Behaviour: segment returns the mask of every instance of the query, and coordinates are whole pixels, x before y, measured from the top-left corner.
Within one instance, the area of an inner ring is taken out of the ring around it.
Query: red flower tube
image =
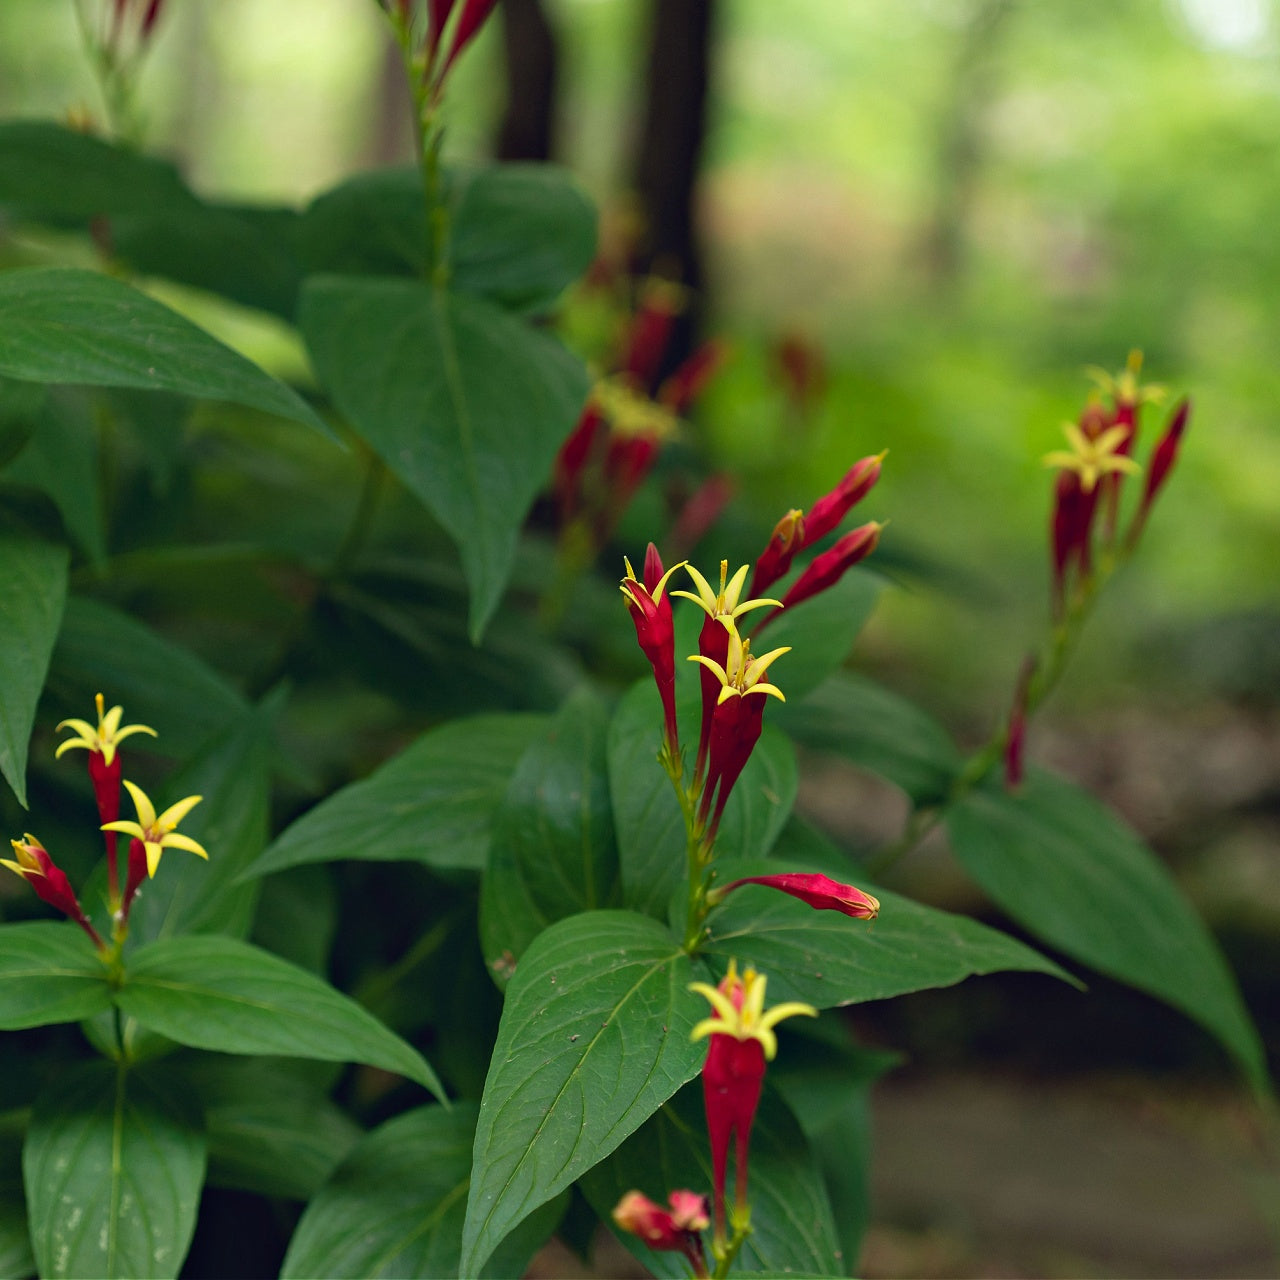
[[[655,545],[650,543],[646,553],[643,583],[636,579],[630,562],[624,558],[627,574],[619,585],[635,625],[639,644],[651,664],[664,709],[665,741],[673,760],[678,755],[678,732],[675,708],[674,632],[670,596],[664,591],[672,573],[683,566],[683,561],[664,572],[661,559]]]
[[[713,905],[742,885],[753,884],[777,889],[799,899],[815,909],[835,910],[854,918],[873,920],[879,915],[880,903],[877,898],[850,885],[835,881],[824,875],[816,873],[781,873],[772,875],[744,877],[712,891],[707,900]]]

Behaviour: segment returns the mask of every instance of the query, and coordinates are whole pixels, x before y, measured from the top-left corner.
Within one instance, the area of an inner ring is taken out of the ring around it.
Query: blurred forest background
[[[1190,435],[1140,552],[1103,601],[1067,679],[1032,735],[1030,753],[1095,788],[1162,852],[1221,938],[1276,1061],[1280,1038],[1280,340],[1280,6],[1269,0],[503,0],[513,61],[500,23],[490,24],[452,86],[447,147],[457,157],[550,150],[598,199],[606,244],[634,222],[636,189],[700,160],[694,200],[703,332],[727,338],[733,353],[688,427],[706,454],[738,479],[732,520],[766,528],[790,505],[806,506],[862,454],[891,449],[867,516],[890,519],[881,566],[894,580],[855,655],[859,664],[940,714],[967,743],[980,740],[1006,705],[1017,664],[1047,612],[1049,477],[1040,464],[1086,396],[1085,364],[1120,369],[1131,346],[1145,351],[1147,376],[1195,399]],[[1088,998],[1013,975],[899,1001],[864,1016],[868,1038],[910,1050],[916,1063],[881,1087],[877,1114],[876,1219],[865,1264],[869,1274],[1274,1275],[1280,1196],[1274,1161],[1213,1046],[1179,1016],[1097,979]],[[141,84],[146,146],[176,159],[198,192],[237,200],[301,202],[350,172],[412,159],[400,69],[373,0],[170,0]],[[6,116],[102,115],[69,0],[4,0],[0,7],[0,113]],[[811,813],[844,835],[885,838],[902,816],[894,796],[815,762],[802,793]],[[306,381],[303,352],[273,320],[167,287],[164,297],[280,374]],[[941,905],[984,911],[940,848],[926,847],[900,868],[903,887]],[[548,118],[508,107],[509,82],[523,104],[549,36],[556,58]],[[818,391],[810,405],[788,398],[778,354],[806,351]],[[707,92],[700,131],[692,50],[693,31],[705,32]],[[0,240],[5,261],[40,261],[52,246]],[[635,551],[647,537],[642,504],[623,530]]]

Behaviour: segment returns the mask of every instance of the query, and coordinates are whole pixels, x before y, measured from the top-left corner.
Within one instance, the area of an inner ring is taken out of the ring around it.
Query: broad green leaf
[[[67,550],[35,542],[0,537],[0,770],[23,807],[27,807],[25,778],[29,744],[36,709],[49,666],[50,657],[60,625],[65,602],[68,561]]]
[[[455,172],[452,183],[454,204],[449,251],[452,288],[482,294],[507,306],[522,309],[548,304],[584,273],[596,254],[596,211],[590,199],[567,170],[541,163],[489,165],[475,170]]]
[[[83,223],[97,216],[128,213],[149,214],[160,208],[188,209],[196,202],[172,165],[48,120],[11,120],[0,124],[0,203],[29,217],[65,225]]]
[[[24,1153],[24,1174],[34,1249],[41,1277],[177,1277],[191,1240],[205,1169],[205,1144],[196,1117],[166,1089],[117,1063],[94,1062],[52,1082],[34,1109]]]
[[[36,921],[0,926],[0,1029],[12,1030],[55,1023],[78,1021],[110,1008],[110,993],[106,971],[91,941],[78,926],[68,922]]]
[[[732,959],[752,965],[769,978],[769,1001],[799,1000],[824,1008],[887,998],[915,990],[952,985],[969,977],[1008,969],[1041,972],[1072,981],[1057,965],[1017,940],[969,918],[922,905],[875,886],[869,887],[881,901],[881,915],[873,922],[853,919],[833,910],[819,910],[768,886],[747,885],[735,890],[708,918],[709,938],[702,951],[719,977]],[[779,858],[763,862],[727,862],[718,869],[721,884],[746,876],[811,869]]]
[[[306,1208],[291,1243],[280,1274],[286,1279],[320,1276],[369,1280],[380,1278],[452,1277],[458,1275],[476,1115],[475,1103],[459,1103],[450,1113],[437,1106],[424,1107],[399,1116],[365,1137]],[[522,1275],[535,1251],[551,1233],[563,1207],[552,1202],[525,1220],[496,1250],[478,1277],[506,1277]]]
[[[798,605],[774,614],[763,631],[752,637],[752,652],[765,653],[777,647],[791,646],[791,652],[782,656],[770,670],[770,677],[784,691],[788,704],[801,700],[841,668],[848,658],[856,637],[873,612],[883,581],[869,572],[855,569],[826,591]],[[750,634],[753,617],[761,617],[771,611],[761,609],[760,614],[747,614],[742,620],[742,632]]]
[[[263,881],[250,941],[305,969],[323,975],[328,972],[330,954],[338,923],[339,902],[333,874],[326,865],[302,866],[267,878]]]
[[[441,1085],[423,1057],[349,998],[319,978],[249,944],[229,937],[197,935],[167,938],[143,947],[128,958],[125,980],[114,998],[120,1010],[143,1026],[185,1045],[228,1053],[273,1054],[330,1061],[356,1061],[401,1074],[441,1096]]]
[[[500,981],[538,932],[552,922],[577,912],[617,905],[618,867],[605,757],[606,710],[597,697],[584,687],[567,701],[545,735],[531,745],[520,760],[494,822],[494,832],[481,892],[480,933],[486,961]]]
[[[301,216],[289,208],[223,205],[193,198],[181,209],[155,209],[112,218],[109,226],[113,253],[140,274],[162,277],[213,292],[241,304],[266,310],[292,322],[302,275],[297,243],[301,234]]]
[[[1053,775],[1037,772],[1014,794],[994,785],[975,789],[947,812],[947,824],[956,856],[1003,910],[1055,948],[1108,975],[1161,998],[1199,1022],[1228,1048],[1258,1092],[1270,1091],[1262,1045],[1220,949],[1162,864],[1116,816],[1083,790]]]
[[[202,800],[182,822],[181,832],[199,841],[210,855],[206,861],[179,849],[165,851],[158,874],[145,885],[131,916],[131,936],[138,942],[196,932],[225,932],[241,938],[249,931],[259,888],[257,881],[241,881],[242,872],[261,854],[268,837],[269,761],[272,730],[281,699],[277,695],[233,723],[170,780],[156,802],[158,810],[189,795],[202,795]]]
[[[33,433],[46,398],[46,389],[40,385],[0,377],[0,468],[7,466],[24,448]]]
[[[478,641],[507,584],[518,531],[584,401],[588,387],[586,370],[553,339],[480,298],[437,290],[417,282],[325,276],[309,279],[303,290],[298,318],[318,374],[337,406],[400,479],[429,508],[458,545],[471,593],[470,632]]]
[[[626,905],[653,915],[665,913],[672,892],[687,872],[685,825],[669,779],[657,761],[662,728],[662,707],[652,678],[637,682],[620,701],[608,731],[609,777]],[[790,814],[799,781],[793,748],[788,738],[769,723],[774,707],[767,707],[765,729],[727,803],[716,844],[722,856],[762,856],[768,853]],[[677,708],[685,741],[686,769],[691,769],[696,750],[700,701],[695,683],[688,684],[678,692]]]
[[[34,419],[35,430],[22,453],[5,473],[5,479],[32,486],[47,495],[57,508],[66,530],[91,560],[100,563],[106,556],[105,532],[98,461],[97,430],[84,394],[61,388],[61,395],[49,395]]]
[[[197,398],[236,403],[328,430],[294,391],[169,308],[119,280],[82,269],[34,267],[0,272],[0,374],[29,381],[166,390]]]
[[[480,870],[488,852],[493,811],[497,808],[518,759],[547,721],[542,717],[528,714],[492,714],[451,722],[427,733],[368,777],[335,793],[288,828],[250,869],[252,875],[262,875],[301,864],[341,860],[418,861],[440,869]]]
[[[863,1239],[870,1217],[871,1085],[902,1059],[900,1054],[854,1047],[842,1022],[830,1022],[829,1017],[816,1020],[796,1019],[786,1024],[778,1058],[769,1069],[769,1083],[778,1090],[797,1118],[813,1152],[831,1200],[845,1273],[852,1275],[860,1257]]]
[[[511,980],[486,1083],[477,1128],[460,1274],[475,1275],[500,1243],[522,1220],[607,1155],[699,1070],[705,1050],[688,1039],[700,1011],[686,985],[704,972],[657,922],[628,912],[607,911],[582,914],[557,922],[539,936],[522,957]]]
[[[483,295],[508,307],[530,308],[549,303],[586,270],[595,252],[596,216],[592,204],[568,172],[549,165],[510,164],[444,172],[443,197],[452,211],[448,255],[450,287],[458,291]],[[302,217],[303,252],[309,271],[331,273],[422,277],[426,272],[426,219],[421,173],[416,167],[360,174],[317,198]]]
[[[204,1109],[208,1137],[209,1183],[270,1196],[306,1201],[315,1194],[362,1135],[359,1126],[327,1098],[324,1079],[316,1079],[315,1065],[282,1059],[229,1057],[219,1054],[183,1064],[179,1077]]]
[[[774,1275],[845,1275],[831,1204],[807,1140],[784,1101],[766,1089],[751,1132],[749,1180],[752,1231],[732,1272],[762,1272]],[[688,1189],[711,1196],[713,1181],[701,1086],[691,1084],[667,1103],[621,1147],[582,1178],[581,1185],[596,1212],[608,1223],[613,1206],[630,1190],[638,1189],[661,1203],[669,1190]],[[614,1229],[620,1240],[654,1276],[676,1278],[689,1274],[679,1253],[653,1253],[635,1236]]]
[[[69,714],[93,721],[93,695],[102,691],[108,705],[122,704],[127,723],[145,723],[156,730],[158,737],[129,740],[150,751],[185,759],[203,747],[213,736],[248,713],[248,702],[199,657],[110,605],[84,597],[70,596],[51,661],[50,683]]]
[[[963,758],[947,732],[920,708],[869,679],[850,673],[841,673],[828,680],[802,701],[791,699],[775,711],[776,720],[799,743],[842,756],[899,787],[918,805],[934,803],[944,799],[963,765]],[[764,634],[772,648],[773,636],[771,630]]]

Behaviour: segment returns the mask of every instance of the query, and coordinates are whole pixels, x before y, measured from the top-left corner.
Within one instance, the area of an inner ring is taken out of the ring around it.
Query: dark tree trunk
[[[692,290],[692,304],[673,337],[670,359],[674,365],[691,350],[699,325],[704,277],[695,208],[696,185],[707,127],[707,108],[715,0],[654,0],[643,129],[634,177],[644,222],[633,268],[640,274],[652,271],[686,284]]]
[[[540,0],[502,0],[504,51],[508,89],[507,103],[497,142],[497,157],[502,160],[548,161],[556,152],[555,117],[557,78],[557,53],[555,39]]]

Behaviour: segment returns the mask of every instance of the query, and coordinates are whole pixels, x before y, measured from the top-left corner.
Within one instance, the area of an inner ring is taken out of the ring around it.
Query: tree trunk
[[[508,91],[506,110],[500,127],[496,150],[499,160],[549,161],[556,152],[555,112],[557,92],[557,53],[554,35],[540,0],[504,0],[501,6]]]

